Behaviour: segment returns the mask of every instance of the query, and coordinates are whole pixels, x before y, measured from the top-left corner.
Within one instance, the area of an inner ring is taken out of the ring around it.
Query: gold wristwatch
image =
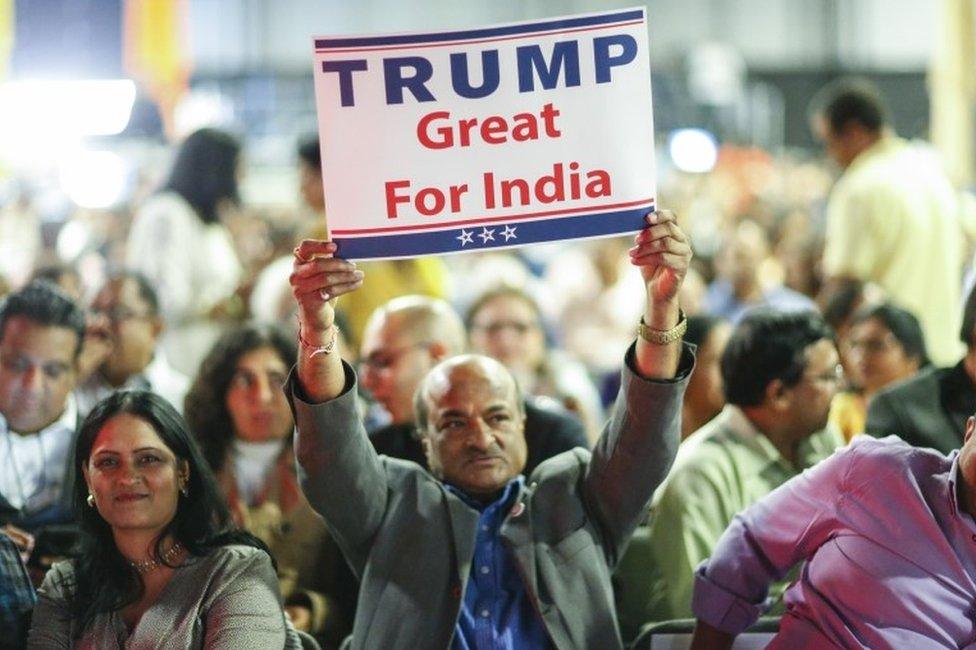
[[[667,330],[658,330],[648,327],[644,321],[642,316],[637,329],[637,335],[648,343],[655,345],[667,345],[681,339],[687,330],[687,319],[683,311],[679,309],[679,321],[675,326]]]

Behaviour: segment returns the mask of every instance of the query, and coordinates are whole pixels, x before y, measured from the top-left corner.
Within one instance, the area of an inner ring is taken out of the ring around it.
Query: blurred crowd
[[[656,203],[673,210],[695,253],[679,296],[696,359],[682,404],[681,444],[674,467],[658,491],[614,577],[622,639],[632,639],[647,622],[694,618],[729,632],[695,599],[714,553],[735,516],[863,434],[899,436],[909,444],[949,454],[964,445],[968,417],[976,412],[976,300],[968,289],[976,220],[971,197],[949,185],[925,143],[900,141],[885,120],[882,104],[860,90],[826,97],[817,126],[827,154],[769,152],[745,146],[722,145],[713,171],[693,174],[662,165]],[[207,127],[175,145],[169,168],[145,171],[161,181],[112,211],[79,209],[53,229],[25,184],[0,207],[0,317],[0,524],[31,572],[32,583],[52,600],[51,561],[70,554],[79,525],[71,507],[103,507],[91,481],[79,488],[78,467],[89,460],[74,442],[79,429],[94,460],[105,421],[127,412],[154,423],[166,446],[196,444],[227,519],[249,535],[232,543],[270,550],[288,625],[327,647],[337,647],[355,621],[359,579],[302,491],[293,446],[294,414],[281,388],[297,358],[298,322],[290,281],[296,244],[329,237],[318,144],[314,137],[296,144],[296,210],[251,207],[242,201],[239,186],[248,169],[241,139]],[[641,274],[628,260],[631,236],[451,256],[362,262],[363,287],[337,302],[338,354],[358,371],[362,416],[377,452],[428,466],[415,429],[417,386],[436,363],[467,350],[489,356],[511,371],[526,401],[527,476],[544,460],[573,447],[594,447],[621,383],[621,361],[644,311]],[[797,571],[771,581],[772,614],[785,612],[783,593]],[[173,408],[192,444],[162,435]],[[125,402],[118,390],[151,391],[167,404]],[[72,616],[99,630],[99,611],[70,611]],[[212,488],[181,482],[192,498]],[[97,574],[80,566],[79,585]]]

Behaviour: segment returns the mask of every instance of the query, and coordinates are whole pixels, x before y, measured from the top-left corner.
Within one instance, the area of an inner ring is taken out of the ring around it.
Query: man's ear
[[[764,404],[779,410],[784,410],[789,406],[790,388],[785,385],[780,379],[774,379],[768,383],[764,392]]]
[[[435,364],[445,359],[450,355],[447,347],[443,342],[435,341],[429,344],[428,349],[429,353]]]
[[[161,335],[164,329],[164,323],[163,318],[157,315],[150,320],[150,324],[152,329],[153,336],[157,338]]]
[[[964,445],[968,443],[970,439],[973,435],[976,430],[976,417],[970,415],[967,419],[964,438]]]

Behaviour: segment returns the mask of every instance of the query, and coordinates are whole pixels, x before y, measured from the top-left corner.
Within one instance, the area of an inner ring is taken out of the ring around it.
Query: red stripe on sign
[[[656,200],[652,197],[634,201],[580,208],[573,208],[495,217],[484,217],[425,225],[427,224],[364,229],[332,229],[332,236],[356,235],[368,235],[393,232],[403,232],[425,230],[436,230],[465,225],[489,223],[504,221],[522,221],[539,217],[555,216],[573,213],[582,213],[638,206],[642,204],[651,204]]]
[[[507,36],[475,40],[462,40],[418,45],[412,44],[347,49],[339,48],[316,49],[316,54],[329,53],[343,53],[409,49],[421,49],[503,41],[518,40],[543,36],[548,36],[598,30],[632,25],[643,24],[644,21],[639,20],[612,24],[547,32],[539,32],[523,35]]]

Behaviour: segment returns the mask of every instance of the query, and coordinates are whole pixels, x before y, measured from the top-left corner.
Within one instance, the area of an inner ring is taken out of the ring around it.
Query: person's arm
[[[693,354],[679,339],[664,345],[655,345],[640,337],[625,355],[621,387],[610,418],[594,448],[584,482],[583,497],[604,538],[604,551],[611,566],[615,565],[657,486],[662,482],[674,459],[680,436],[681,400],[693,363]],[[635,237],[636,245],[629,251],[631,262],[640,268],[645,287],[643,320],[648,328],[665,332],[679,324],[678,293],[692,256],[690,244],[670,211],[658,211],[647,216],[648,226]]]
[[[738,507],[731,506],[731,487],[715,479],[716,468],[684,465],[671,473],[653,509],[650,527],[650,550],[654,564],[662,579],[663,599],[659,604],[667,611],[650,612],[654,616],[663,616],[670,619],[691,617],[691,605],[695,570],[711,553]],[[701,456],[702,463],[716,463],[715,456]]]
[[[245,647],[264,648],[282,648],[286,643],[286,627],[278,585],[278,580],[269,556],[265,552],[250,548],[246,553],[238,556],[236,551],[213,581],[219,590],[208,603],[204,613],[205,637],[204,647],[209,650],[218,649],[234,650]]]
[[[64,590],[64,578],[58,565],[48,571],[38,592],[38,599],[33,612],[27,647],[33,650],[52,650],[69,649],[73,646],[72,631],[72,619],[67,596]]]
[[[297,369],[291,373],[285,390],[294,410],[297,432],[295,448],[302,475],[302,489],[313,508],[322,515],[347,559],[359,574],[368,556],[369,545],[381,523],[387,502],[387,486],[380,461],[364,429],[356,404],[356,378],[352,368],[343,362],[333,344],[337,335],[334,308],[337,297],[357,290],[364,276],[353,264],[335,256],[337,248],[333,242],[306,240],[297,247],[290,282],[299,309],[300,343]]]
[[[697,619],[718,631],[735,636],[753,624],[764,610],[770,584],[783,578],[796,563],[810,557],[836,531],[843,521],[842,508],[846,495],[850,492],[849,477],[862,475],[855,468],[862,444],[878,444],[864,438],[790,480],[736,516],[718,542],[710,558],[696,570],[691,610]],[[710,630],[703,628],[703,634],[711,634]]]

